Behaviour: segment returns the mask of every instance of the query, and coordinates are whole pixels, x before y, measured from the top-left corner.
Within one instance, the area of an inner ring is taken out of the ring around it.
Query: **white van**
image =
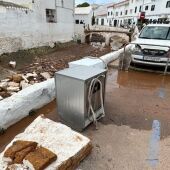
[[[168,56],[170,57],[170,24],[152,24],[145,26],[140,33],[140,34],[137,39],[133,42],[131,42],[136,44],[134,49],[132,53],[132,63],[136,63],[141,64],[159,66],[165,66],[167,63],[167,59],[169,62],[169,65],[167,66],[170,66],[170,59],[168,60]]]

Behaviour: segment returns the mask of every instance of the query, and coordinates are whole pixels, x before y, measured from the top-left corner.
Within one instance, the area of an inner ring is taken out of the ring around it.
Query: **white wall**
[[[61,1],[56,0],[57,7],[55,7],[55,0],[35,0],[35,3],[31,4],[32,8],[27,13],[23,10],[19,9],[12,9],[2,8],[6,11],[0,13],[0,54],[8,52],[13,52],[22,49],[32,48],[35,47],[48,45],[52,42],[64,42],[72,40],[74,33],[74,0],[64,0],[64,7],[61,6]],[[46,9],[52,9],[56,8],[57,14],[56,23],[46,23]],[[28,3],[30,7],[30,0],[8,0],[9,1],[24,4]]]
[[[75,14],[75,22],[77,20],[81,21],[82,20],[83,21],[85,25],[89,25],[87,24],[91,25],[91,18],[92,16],[88,14]],[[83,25],[83,24],[82,23],[82,25]]]
[[[104,26],[107,26],[108,25],[107,20],[107,16],[96,16],[96,22],[95,20],[97,26],[98,25],[102,25],[102,20],[104,20]],[[98,23],[97,25],[97,21],[98,19]]]
[[[107,25],[107,15],[108,11],[107,10],[108,6],[113,5],[110,3],[108,4],[101,5],[96,9],[94,10],[94,14],[96,18],[96,22],[98,18],[99,22],[99,24],[97,25],[101,25],[101,20],[104,19],[104,25]]]
[[[114,12],[113,7],[109,7],[108,9],[107,16],[108,21],[107,24],[109,26],[113,26],[113,18],[115,17],[115,13]]]
[[[92,11],[88,14],[75,14],[75,21],[77,20],[79,20],[79,24],[76,24],[76,21],[75,24],[75,34],[83,34],[84,32],[84,25],[87,29],[88,25],[90,27],[92,23],[92,18],[93,14]],[[80,24],[80,21],[83,21],[83,24]]]

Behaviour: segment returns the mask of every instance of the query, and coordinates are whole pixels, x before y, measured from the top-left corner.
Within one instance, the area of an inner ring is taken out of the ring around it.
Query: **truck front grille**
[[[165,57],[167,52],[163,50],[147,49],[143,49],[142,51],[144,55],[156,57]]]

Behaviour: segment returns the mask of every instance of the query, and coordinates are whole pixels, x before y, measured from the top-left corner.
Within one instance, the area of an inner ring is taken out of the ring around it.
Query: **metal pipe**
[[[107,64],[108,64],[113,61],[119,58],[120,54],[122,54],[124,52],[124,48],[122,48],[117,51],[112,52],[101,57],[100,58]],[[133,44],[128,44],[126,47],[126,51],[132,48],[133,46]]]
[[[167,61],[164,72],[164,75],[168,74],[167,73],[167,71],[169,63],[169,59],[168,57]]]
[[[168,57],[165,69],[164,74],[165,76],[167,73],[168,67],[170,59],[170,48],[167,55],[167,57]]]

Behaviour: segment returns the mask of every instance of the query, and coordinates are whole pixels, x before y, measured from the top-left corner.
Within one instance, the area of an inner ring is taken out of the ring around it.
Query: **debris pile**
[[[75,56],[69,56],[64,58],[59,59],[49,58],[36,58],[35,62],[27,66],[19,72],[22,73],[27,74],[31,72],[35,72],[42,77],[46,79],[48,79],[54,76],[54,73],[57,71],[65,68],[68,67],[68,62],[69,62],[75,59]]]
[[[92,45],[95,49],[99,49],[101,52],[105,50],[106,44],[107,43],[102,42],[104,43],[96,42],[91,42],[91,47]]]
[[[129,37],[124,37],[124,38],[117,36],[113,36],[110,41],[110,44],[112,51],[116,51],[123,47],[123,45],[128,44],[129,40],[127,38]]]
[[[37,74],[36,72],[31,72],[33,73],[19,74],[15,74],[6,78],[6,79],[0,81],[0,100],[4,100],[2,99],[9,97],[23,89],[27,88],[27,87],[36,83],[39,83],[46,80],[51,78],[53,76],[50,73],[46,72],[42,72]]]
[[[29,51],[29,53],[20,52],[15,54],[11,54],[11,56],[9,56],[9,61],[7,56],[4,57],[8,59],[6,60],[1,60],[4,62],[1,62],[2,68],[5,68],[8,72],[5,74],[1,72],[0,75],[4,75],[0,77],[0,100],[4,100],[2,99],[9,97],[14,94],[21,90],[26,88],[34,84],[39,83],[54,77],[55,72],[68,67],[68,63],[77,60],[82,59],[82,57],[91,56],[98,57],[110,52],[110,47],[106,47],[104,41],[103,43],[97,42],[93,42],[93,48],[91,45],[81,44],[82,45],[73,44],[72,46],[58,49],[58,50],[48,53],[44,52],[44,55],[38,55],[37,53],[33,53],[33,54]],[[24,58],[24,56],[30,57],[28,56],[30,56],[33,55],[31,58],[31,62]],[[17,56],[23,56],[21,57],[15,57]],[[0,69],[1,71],[1,66]]]

